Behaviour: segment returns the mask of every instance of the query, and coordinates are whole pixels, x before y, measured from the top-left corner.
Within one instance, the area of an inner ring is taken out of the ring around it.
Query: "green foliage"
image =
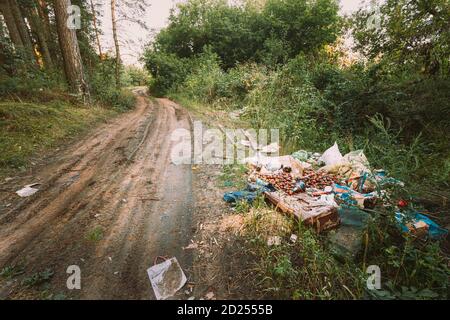
[[[241,165],[228,165],[224,166],[222,174],[218,177],[223,187],[232,187],[238,189],[243,189],[245,186],[245,174],[247,170],[245,166]]]
[[[115,113],[98,107],[85,108],[78,105],[59,100],[52,100],[51,102],[37,103],[0,102],[0,175],[4,170],[24,168],[27,165],[29,157],[37,152],[41,151],[53,146],[64,138],[73,136],[92,124]]]
[[[406,234],[400,234],[397,224],[393,217],[394,208],[385,208],[385,212],[377,212],[369,225],[367,247],[368,265],[378,265],[382,271],[382,291],[367,291],[366,293],[373,298],[380,299],[417,299],[446,298],[449,288],[450,270],[448,266],[448,260],[442,252],[438,242],[422,242]]]
[[[23,266],[18,265],[15,265],[11,266],[7,266],[3,268],[0,272],[0,277],[7,279],[10,279],[15,277],[24,273],[24,269]]]
[[[101,226],[97,226],[87,234],[86,238],[90,241],[95,242],[97,242],[103,239],[104,235],[104,231],[102,227]]]
[[[302,42],[296,41],[297,48],[289,42],[287,29],[297,33],[304,17],[306,26],[313,25],[306,14],[288,18],[292,11],[311,10],[301,1],[286,1],[285,6],[277,7],[277,1],[269,2],[262,10],[271,10],[272,36],[264,39],[263,49],[257,50],[257,56],[236,61],[246,62],[234,66],[215,50],[216,43],[207,42],[195,25],[189,32],[184,29],[178,31],[192,33],[203,46],[179,47],[178,60],[189,66],[175,82],[171,80],[165,87],[204,104],[245,110],[243,116],[254,128],[280,128],[285,149],[308,149],[322,152],[335,141],[339,142],[343,152],[363,148],[374,168],[386,168],[392,175],[406,182],[409,188],[402,191],[403,195],[423,195],[427,189],[448,188],[450,163],[448,139],[442,137],[442,132],[447,132],[449,127],[448,117],[449,81],[443,72],[431,77],[420,68],[428,58],[419,50],[403,59],[385,47],[375,55],[388,50],[383,58],[353,65],[349,68],[340,67],[311,42],[304,51]],[[248,249],[256,258],[255,265],[251,267],[259,277],[258,287],[267,297],[303,299],[355,298],[392,299],[432,299],[446,297],[449,277],[448,262],[437,243],[419,243],[401,235],[393,218],[394,208],[386,208],[382,214],[377,213],[369,229],[366,255],[358,257],[356,264],[337,262],[318,236],[300,226],[298,242],[290,245],[283,232],[283,245],[269,248],[260,233],[268,227],[260,224],[264,219],[257,209],[246,242],[252,245]],[[365,291],[365,268],[369,263],[381,266],[383,280],[383,290]],[[224,185],[236,187],[234,171],[227,167],[223,176]],[[245,202],[236,204],[236,213],[248,214],[250,207]],[[161,36],[168,40],[173,24]],[[254,12],[253,23],[264,25]],[[197,13],[205,15],[205,7],[197,7]],[[293,24],[283,25],[281,17]],[[310,52],[298,55],[293,58],[293,53]],[[226,41],[222,37],[221,45],[226,46]],[[248,63],[253,60],[264,64]],[[187,48],[198,48],[191,52]]]
[[[280,219],[288,219],[264,207],[264,202],[261,202],[259,207],[253,209],[253,215],[246,219],[245,232],[246,245],[244,249],[255,258],[252,264],[243,267],[251,269],[253,274],[256,274],[256,289],[263,294],[263,298],[272,299],[355,299],[363,297],[364,274],[352,262],[341,263],[336,260],[323,244],[324,240],[311,229],[293,221],[287,224],[290,228],[286,230],[280,226],[274,230],[274,234],[281,237],[281,245],[268,246],[266,237],[262,237],[266,230],[273,228],[274,223],[272,215],[268,221],[264,215],[273,214]],[[290,235],[295,233],[298,237],[295,243],[290,242]]]
[[[151,73],[152,77],[150,86],[150,90],[153,95],[160,96],[166,94],[169,90],[174,88],[183,82],[188,74],[189,68],[189,61],[186,59],[180,58],[175,55],[162,52],[150,51],[146,51],[144,58],[147,70]]]
[[[361,9],[353,17],[354,36],[357,41],[357,48],[371,59],[381,57],[395,69],[408,68],[430,75],[439,74],[448,74],[449,66],[448,53],[450,49],[450,34],[448,28],[450,12],[450,3],[445,0],[389,0],[371,10]]]
[[[340,21],[337,2],[333,0],[319,0],[311,2],[304,0],[270,0],[262,9],[249,5],[229,5],[225,0],[191,0],[185,3],[179,4],[177,10],[173,11],[169,19],[169,26],[160,32],[152,46],[147,49],[144,58],[147,68],[155,79],[155,88],[157,92],[164,92],[182,82],[186,76],[188,64],[185,59],[195,59],[204,52],[205,47],[220,58],[222,68],[226,70],[235,67],[238,63],[253,62],[264,62],[273,66],[284,62],[300,53],[314,53],[326,44],[332,43],[340,32]]]
[[[43,284],[47,282],[53,277],[54,273],[51,269],[47,269],[44,271],[35,273],[32,275],[26,278],[22,281],[22,285],[28,287],[32,287],[37,286]]]
[[[223,73],[224,73],[219,64],[219,58],[213,52],[205,52],[198,57],[194,62],[190,73],[183,82],[183,86],[180,90],[185,91],[187,96],[194,99],[210,103],[219,97],[219,91],[221,86],[220,82],[223,77]]]
[[[146,86],[150,85],[151,77],[146,70],[133,66],[126,66],[123,71],[121,83],[125,86]]]
[[[57,91],[61,92],[65,90],[66,86],[60,74],[53,72],[47,72],[38,68],[33,67],[23,68],[19,66],[25,66],[25,59],[20,55],[20,51],[16,51],[13,59],[10,61],[10,65],[4,64],[0,70],[0,96],[6,97],[19,96],[25,99],[30,99],[44,91]]]
[[[341,25],[335,1],[269,0],[260,5],[229,6],[225,1],[192,0],[182,5],[171,16],[170,25],[159,34],[153,47],[146,51],[145,61],[154,78],[155,87],[162,91],[205,106],[207,112],[214,108],[243,111],[241,121],[254,128],[279,128],[284,152],[305,149],[321,152],[337,141],[342,152],[363,149],[373,167],[386,169],[390,174],[407,184],[401,191],[391,190],[391,199],[425,197],[429,191],[443,195],[447,199],[450,180],[450,146],[447,136],[450,126],[450,83],[448,75],[448,56],[450,11],[446,1],[387,0],[380,8],[380,30],[372,29],[371,14],[361,9],[348,23],[357,42],[357,48],[363,56],[358,62],[343,68],[325,45],[335,41]],[[262,224],[264,212],[257,210],[250,224],[249,250],[257,259],[254,269],[260,277],[259,287],[271,298],[325,298],[426,299],[443,298],[448,294],[449,278],[448,261],[438,243],[416,241],[400,233],[394,219],[395,207],[384,207],[381,212],[375,212],[367,233],[366,255],[357,257],[356,262],[337,263],[320,236],[299,228],[297,244],[287,245],[290,234],[280,233],[285,241],[282,246],[268,247],[261,233],[269,227]],[[364,288],[365,267],[371,264],[379,265],[382,271],[383,290],[367,292]],[[236,186],[234,170],[226,167],[222,180],[226,186]],[[236,205],[237,212],[247,214],[252,211],[246,203]]]
[[[125,111],[134,107],[135,103],[134,95],[129,91],[125,89],[117,89],[115,81],[115,61],[111,58],[107,58],[99,63],[91,77],[91,89],[94,99],[105,107],[111,107],[119,111]]]
[[[326,44],[333,43],[336,39],[339,33],[340,21],[338,14],[339,6],[336,0],[318,0],[314,1],[298,0],[268,0],[262,12],[262,15],[265,23],[262,27],[264,30],[265,39],[275,39],[279,42],[286,44],[287,50],[290,54],[290,59],[301,53],[309,53],[314,52]],[[270,34],[270,37],[265,36]],[[281,49],[284,49],[282,45]]]

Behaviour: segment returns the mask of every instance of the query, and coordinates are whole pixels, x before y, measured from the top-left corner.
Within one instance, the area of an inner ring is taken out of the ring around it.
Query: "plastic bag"
[[[332,147],[325,151],[323,155],[319,158],[319,162],[321,161],[325,163],[325,165],[329,166],[330,165],[334,165],[340,163],[344,161],[344,158],[341,153],[338,146],[337,142],[335,142],[335,143]]]

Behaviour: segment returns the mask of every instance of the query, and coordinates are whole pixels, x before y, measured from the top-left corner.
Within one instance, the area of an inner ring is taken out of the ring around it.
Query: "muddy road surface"
[[[134,110],[121,115],[96,129],[79,141],[68,146],[53,155],[51,160],[35,168],[32,173],[15,179],[2,187],[0,198],[0,268],[10,268],[16,276],[0,280],[0,298],[42,298],[60,295],[68,299],[155,299],[147,274],[146,270],[162,257],[176,257],[189,276],[192,259],[190,251],[182,249],[189,244],[193,230],[192,223],[192,173],[190,165],[174,165],[171,161],[171,133],[177,128],[191,129],[188,112],[167,99],[149,99],[142,90],[137,92],[137,105]],[[77,265],[81,270],[81,290],[68,290],[66,284],[68,276],[67,267]],[[40,191],[28,198],[20,198],[13,192],[30,183],[40,183]],[[38,275],[47,270],[54,275],[47,281]],[[46,281],[45,286],[39,285],[40,280]]]

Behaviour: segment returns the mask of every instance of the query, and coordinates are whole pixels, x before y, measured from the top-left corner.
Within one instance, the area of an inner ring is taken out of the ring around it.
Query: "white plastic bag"
[[[162,263],[153,266],[147,270],[148,275],[157,300],[164,300],[171,297],[185,285],[187,279],[176,258],[174,257]]]
[[[321,157],[319,158],[319,162],[321,161],[325,163],[326,166],[338,164],[343,162],[345,160],[344,159],[339,149],[337,142],[335,142],[335,143],[332,147],[325,151]]]

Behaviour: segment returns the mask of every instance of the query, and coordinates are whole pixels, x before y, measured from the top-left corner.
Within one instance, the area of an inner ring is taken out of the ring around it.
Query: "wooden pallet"
[[[337,208],[333,206],[327,205],[320,202],[315,198],[304,193],[292,196],[287,195],[279,191],[274,192],[265,192],[264,194],[266,199],[275,206],[280,211],[286,214],[292,215],[297,219],[308,225],[313,227],[319,233],[323,231],[335,228],[340,225],[340,220]]]

